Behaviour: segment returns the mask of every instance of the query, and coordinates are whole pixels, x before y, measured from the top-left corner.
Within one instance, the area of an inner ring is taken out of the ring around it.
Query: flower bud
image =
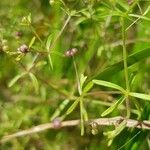
[[[70,57],[71,56],[70,51],[66,51],[65,54],[66,57]]]
[[[22,37],[22,32],[21,31],[17,31],[16,33],[15,31],[15,35],[16,39],[20,39],[18,38]]]
[[[22,44],[24,45],[21,45],[18,49],[19,52],[24,53],[28,53],[29,52],[29,48],[26,44]]]
[[[52,122],[53,123],[53,127],[54,129],[58,129],[61,128],[61,120],[59,118],[55,118]]]
[[[77,52],[78,50],[75,48],[73,48],[65,52],[65,56],[68,57],[74,56]]]
[[[74,48],[70,50],[74,53],[72,54],[75,54],[77,53],[77,50],[78,49]]]

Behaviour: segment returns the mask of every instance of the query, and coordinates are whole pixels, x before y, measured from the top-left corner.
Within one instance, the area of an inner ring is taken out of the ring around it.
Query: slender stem
[[[139,1],[140,0],[135,0],[126,13],[127,14],[136,6]]]
[[[83,106],[84,108],[83,104],[83,100],[81,96],[80,103],[80,115],[81,121],[80,119],[81,131],[81,136],[85,135],[84,134],[84,123],[83,110]]]
[[[36,37],[40,42],[43,48],[45,48],[45,44],[44,43],[36,31],[32,25],[31,23],[30,26],[30,27],[32,31]],[[29,72],[33,67],[34,69],[35,64],[36,66],[36,61],[37,61],[39,57],[39,53],[37,54],[36,54],[35,58],[33,60],[32,64],[28,70]]]
[[[73,58],[73,62],[76,75],[77,83],[78,87],[78,91],[81,96],[81,94],[82,92],[80,84],[80,81],[77,68],[76,63],[74,57],[71,58]]]
[[[45,48],[45,44],[44,43],[36,31],[31,23],[29,23],[30,25],[31,30],[36,37],[40,42],[43,48]]]
[[[126,43],[126,39],[125,26],[124,18],[122,18],[122,33],[123,47],[123,54],[124,68],[125,78],[126,84],[126,88],[129,92],[129,85],[128,72],[127,60],[127,56]]]
[[[31,69],[36,65],[36,62],[39,56],[39,52],[38,55],[37,53],[33,60],[30,67],[28,68],[28,72],[32,70]]]
[[[97,126],[113,126],[118,125],[118,122],[123,121],[125,119],[126,121],[126,127],[132,128],[136,128],[150,130],[150,121],[144,120],[142,121],[131,119],[124,118],[120,116],[115,116],[117,117],[109,118],[102,118],[92,119],[89,121],[85,122],[85,125],[89,125],[93,122],[95,122],[99,125]],[[55,129],[53,123],[44,123],[46,124],[41,124],[28,129],[17,132],[13,134],[7,135],[3,137],[0,139],[0,143],[4,143],[17,137],[23,137],[27,135],[33,135],[33,133],[38,133],[48,129]],[[70,121],[65,121],[61,122],[61,127],[70,127],[79,125],[80,121],[81,120],[68,120]]]
[[[130,117],[130,107],[128,94],[130,90],[129,81],[128,73],[127,58],[126,42],[126,38],[125,23],[124,18],[122,16],[121,20],[122,24],[122,36],[123,44],[122,42],[123,46],[122,44],[123,48],[123,55],[124,69],[125,78],[126,86],[127,93],[126,97],[126,101],[127,113],[127,117]]]
[[[63,26],[60,31],[57,35],[49,49],[49,51],[52,50],[55,46],[57,41],[62,34],[65,28],[69,22],[71,18],[71,16],[69,15]]]
[[[68,16],[68,17],[64,24],[62,28],[54,40],[48,51],[48,54],[52,48],[53,49],[57,41],[63,32],[64,30],[71,18],[71,16]],[[35,35],[39,41],[40,41],[43,48],[47,48],[46,47],[44,43],[35,30],[32,25],[31,23],[30,26],[30,27],[32,31]],[[51,57],[51,56],[50,55],[50,57]],[[37,58],[38,58],[38,57],[37,56]]]
[[[73,62],[76,75],[78,87],[78,91],[80,96],[81,96],[80,101],[80,117],[81,121],[80,119],[81,131],[81,136],[85,135],[84,134],[84,111],[83,113],[84,107],[83,100],[84,94],[82,93],[82,89],[80,83],[80,81],[77,68],[76,63],[73,55],[72,59],[73,57]]]
[[[133,137],[120,147],[119,148],[118,150],[122,150],[123,148],[124,147],[130,143],[134,138],[135,140],[135,136],[136,138],[138,134],[139,135],[142,131],[141,129],[140,131],[136,133]]]
[[[85,135],[84,134],[84,123],[83,110],[83,106],[84,108],[83,103],[83,99],[84,95],[82,94],[82,90],[80,85],[80,81],[77,68],[76,63],[74,57],[71,58],[73,58],[73,62],[76,75],[78,88],[79,95],[81,96],[80,101],[80,116],[81,122],[80,120],[81,130],[81,136]]]
[[[47,85],[49,86],[56,91],[61,94],[67,97],[67,98],[71,98],[70,97],[69,93],[66,92],[62,90],[55,85],[50,82],[49,82],[41,77],[37,76],[37,78]]]
[[[87,95],[91,95],[104,94],[122,94],[122,92],[118,91],[95,91],[91,92],[85,94]]]

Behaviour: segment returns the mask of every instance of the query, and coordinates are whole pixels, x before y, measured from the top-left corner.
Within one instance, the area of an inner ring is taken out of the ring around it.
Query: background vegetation
[[[26,0],[4,0],[0,2],[0,134],[1,140],[0,149],[6,150],[9,149],[30,149],[47,150],[52,149],[56,150],[63,149],[69,150],[84,149],[97,150],[110,149],[114,150],[118,149],[141,150],[150,149],[150,138],[149,130],[137,129],[133,125],[133,128],[126,128],[126,119],[114,126],[99,126],[96,124],[84,127],[84,122],[93,118],[110,117],[120,116],[137,120],[150,120],[150,77],[150,48],[150,30],[149,26],[150,20],[150,2],[142,0],[49,0],[34,0],[30,1]],[[73,120],[75,119],[81,120],[80,126],[61,128],[57,130],[51,129],[40,132],[11,139],[7,141],[3,140],[6,136],[41,124],[53,122],[55,128],[61,127],[60,122],[64,120]],[[72,53],[73,49],[75,54]]]

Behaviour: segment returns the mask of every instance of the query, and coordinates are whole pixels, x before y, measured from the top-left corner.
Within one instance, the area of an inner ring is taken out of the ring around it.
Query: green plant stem
[[[62,28],[54,40],[52,44],[49,49],[49,53],[51,49],[53,49],[57,41],[63,32],[65,28],[69,22],[71,18],[71,16],[68,16],[68,17],[64,24]],[[32,31],[40,42],[43,48],[47,48],[46,47],[42,40],[37,33],[31,23],[30,26],[30,27]]]
[[[126,95],[126,101],[127,113],[127,117],[130,117],[130,109],[129,98],[128,94],[130,90],[129,82],[128,73],[127,58],[126,42],[126,37],[125,26],[125,22],[123,17],[121,18],[122,28],[122,36],[123,44],[122,42],[123,46],[122,44],[123,48],[123,55],[124,69],[125,78],[126,86],[126,90],[127,94]]]
[[[78,86],[78,90],[80,97],[80,115],[81,123],[80,121],[81,129],[81,136],[85,135],[84,134],[84,106],[83,101],[84,93],[82,93],[82,90],[79,77],[77,68],[76,63],[73,55],[72,59],[73,57],[73,62],[76,75],[77,82]]]
[[[49,86],[56,91],[61,94],[70,99],[70,97],[69,93],[66,92],[62,90],[58,87],[50,82],[49,83],[46,79],[45,81],[42,77],[37,76],[37,78],[47,85]]]
[[[45,48],[45,46],[42,40],[37,33],[31,23],[30,26],[30,27],[32,31],[37,38],[41,43],[44,48]]]
[[[120,19],[122,20],[122,33],[123,47],[123,56],[124,68],[125,78],[126,84],[126,88],[129,92],[129,85],[128,72],[127,59],[127,55],[126,44],[126,40],[125,42],[126,38],[125,27],[124,18]]]
[[[36,65],[36,62],[39,56],[39,52],[38,54],[36,54],[32,62],[30,67],[28,68],[28,72],[30,72],[32,68]]]
[[[30,26],[31,30],[36,37],[40,42],[42,47],[45,48],[46,48],[45,44],[44,43],[36,31],[32,25],[31,23]],[[36,61],[37,61],[39,57],[39,52],[35,57],[35,59],[33,61],[32,65],[28,70],[30,71],[33,67],[34,69],[35,64],[36,66]]]
[[[127,14],[136,6],[139,1],[140,0],[135,0],[132,4],[129,9],[126,13]]]
[[[83,109],[84,105],[83,107],[83,100],[81,96],[80,101],[80,113],[81,123],[80,121],[81,129],[81,136],[85,135],[84,134],[84,120],[83,113]]]
[[[69,22],[71,18],[71,16],[69,15],[65,22],[63,26],[55,38],[49,49],[50,52],[55,46],[57,41],[62,34],[65,28]]]
[[[73,62],[76,75],[77,83],[78,87],[78,91],[81,96],[81,94],[82,92],[80,84],[80,81],[77,68],[76,63],[74,57],[71,58],[73,58]]]

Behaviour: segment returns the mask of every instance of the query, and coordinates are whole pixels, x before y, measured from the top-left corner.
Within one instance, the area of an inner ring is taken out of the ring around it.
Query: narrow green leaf
[[[88,114],[85,108],[83,103],[83,99],[81,97],[80,102],[80,106],[81,120],[81,136],[85,135],[84,134],[85,129],[84,125],[84,121],[88,121]]]
[[[45,61],[41,61],[37,62],[38,63],[34,66],[36,67],[40,67],[46,65],[48,63]]]
[[[129,16],[142,19],[149,21],[150,21],[150,18],[140,15],[134,14],[129,14]]]
[[[26,54],[22,54],[22,53],[18,55],[15,59],[16,61],[20,61],[25,55]]]
[[[86,93],[93,87],[94,83],[92,82],[90,82],[84,87],[83,92]]]
[[[34,36],[31,40],[29,46],[29,48],[31,48],[35,41],[36,37]]]
[[[109,76],[112,75],[112,76],[116,74],[114,73],[116,73],[124,69],[123,60],[120,61],[114,64],[109,66],[105,69],[101,71],[101,70],[89,80],[96,79],[103,79],[103,80],[111,77]],[[145,48],[147,49],[144,49],[140,51],[134,53],[127,57],[127,59],[128,67],[132,66],[132,65],[141,61],[144,59],[148,58],[149,56],[150,58],[150,48]]]
[[[52,55],[48,54],[48,58],[51,69],[53,70],[53,65],[52,61],[51,56]]]
[[[93,83],[99,85],[111,88],[116,89],[124,93],[125,93],[125,91],[122,87],[118,85],[107,81],[99,80],[93,80]]]
[[[127,11],[129,9],[129,5],[125,2],[127,1],[117,1],[118,4]]]
[[[150,101],[150,95],[139,93],[130,92],[129,95],[137,98]]]
[[[84,134],[84,109],[83,100],[84,99],[80,98],[80,117],[81,121],[80,119],[81,131],[81,136],[85,135]]]
[[[33,85],[35,89],[35,92],[38,93],[39,91],[39,86],[38,81],[34,74],[33,73],[29,73],[29,75],[32,81]]]
[[[29,26],[31,23],[31,14],[30,12],[28,16],[24,16],[21,21],[21,25],[25,25]]]
[[[69,108],[66,113],[68,115],[75,109],[78,104],[80,100],[80,98],[79,98],[74,101],[74,102]]]
[[[83,107],[83,116],[85,121],[88,121],[88,114],[84,106]]]
[[[67,99],[63,101],[58,107],[55,111],[50,120],[52,121],[53,120],[60,115],[60,114],[68,104],[69,102],[69,100]]]
[[[52,40],[52,35],[50,34],[47,39],[46,45],[46,49],[49,50]]]
[[[18,80],[26,74],[27,73],[24,73],[16,75],[10,82],[9,81],[8,87],[10,87],[14,85]]]
[[[40,89],[41,100],[42,99],[44,102],[46,100],[47,92],[47,90],[45,86],[41,86]]]
[[[143,14],[144,15],[145,15],[149,12],[150,8],[150,7],[149,5]]]
[[[29,13],[29,15],[27,17],[28,22],[31,23],[31,13]]]
[[[82,90],[83,85],[87,78],[88,77],[83,75],[85,74],[81,74],[80,81],[80,85]]]
[[[126,122],[127,124],[126,120],[124,120],[118,125],[120,126],[117,126],[115,130],[102,133],[110,139],[114,139],[117,135],[121,133],[121,132],[126,126]]]
[[[111,145],[113,141],[113,139],[111,139],[109,140],[107,145],[109,146],[107,147],[111,146]]]
[[[118,107],[119,107],[120,103],[121,105],[122,103],[125,99],[125,97],[122,97],[118,100],[107,109],[100,115],[103,117],[109,114]]]
[[[53,70],[53,65],[50,53],[49,49],[52,41],[52,35],[49,35],[47,39],[46,46],[46,47],[48,54],[48,58],[51,69]]]

